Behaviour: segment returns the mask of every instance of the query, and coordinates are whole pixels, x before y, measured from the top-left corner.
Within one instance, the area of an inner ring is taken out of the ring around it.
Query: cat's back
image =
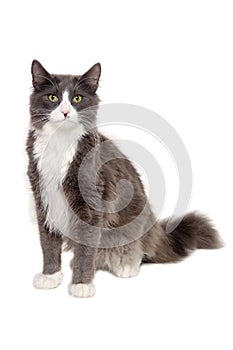
[[[109,139],[104,135],[100,133],[100,141],[102,145],[101,152],[100,151],[101,163],[103,164],[103,168],[104,172],[110,176],[112,182],[117,183],[121,179],[126,179],[130,181],[133,185],[140,189],[141,193],[144,194],[144,190],[140,176],[137,171],[131,160],[123,153],[114,141]]]

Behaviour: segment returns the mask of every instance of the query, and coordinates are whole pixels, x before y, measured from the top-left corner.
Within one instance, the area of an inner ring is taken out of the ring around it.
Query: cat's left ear
[[[101,73],[101,67],[100,63],[97,63],[91,67],[86,73],[81,76],[80,81],[83,81],[82,86],[85,85],[87,86],[90,91],[90,92],[95,93],[99,85],[99,81]]]
[[[31,68],[32,77],[32,81],[33,87],[37,90],[41,90],[45,85],[49,85],[52,83],[50,75],[46,70],[41,64],[39,61],[35,60],[33,60]]]

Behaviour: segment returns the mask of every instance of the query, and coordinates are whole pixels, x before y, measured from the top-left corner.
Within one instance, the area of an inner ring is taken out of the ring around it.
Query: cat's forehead
[[[79,75],[52,75],[52,82],[53,80],[58,91],[59,92],[61,93],[65,91],[69,92],[73,92],[74,90],[78,88],[79,81],[81,76]]]

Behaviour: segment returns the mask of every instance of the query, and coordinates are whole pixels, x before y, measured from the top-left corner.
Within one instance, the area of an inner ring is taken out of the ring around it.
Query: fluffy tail
[[[163,263],[164,262],[175,262],[182,259],[188,255],[195,249],[216,249],[222,247],[223,243],[218,233],[207,217],[196,212],[185,215],[181,222],[176,227],[172,233],[165,233],[166,226],[168,219],[156,224],[144,238],[142,243],[144,247],[144,257],[143,262]],[[176,221],[179,222],[178,218]]]

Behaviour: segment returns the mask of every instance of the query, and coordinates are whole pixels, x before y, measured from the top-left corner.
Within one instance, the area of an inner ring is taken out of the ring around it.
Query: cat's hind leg
[[[122,258],[119,264],[115,266],[112,266],[112,267],[111,271],[117,276],[123,278],[127,278],[134,277],[138,275],[142,259],[138,257],[133,260],[132,259],[128,259],[124,257],[125,258]]]
[[[114,248],[108,253],[109,255],[106,260],[108,260],[109,270],[114,274],[119,277],[126,278],[133,277],[138,275],[143,255],[142,250],[140,246],[140,242],[137,241],[135,242],[123,247]]]
[[[113,273],[117,276],[123,278],[127,278],[134,277],[138,275],[141,262],[141,261],[142,260],[138,261],[134,264],[130,264],[126,262],[125,264],[123,263],[120,264],[117,268],[113,270]]]

